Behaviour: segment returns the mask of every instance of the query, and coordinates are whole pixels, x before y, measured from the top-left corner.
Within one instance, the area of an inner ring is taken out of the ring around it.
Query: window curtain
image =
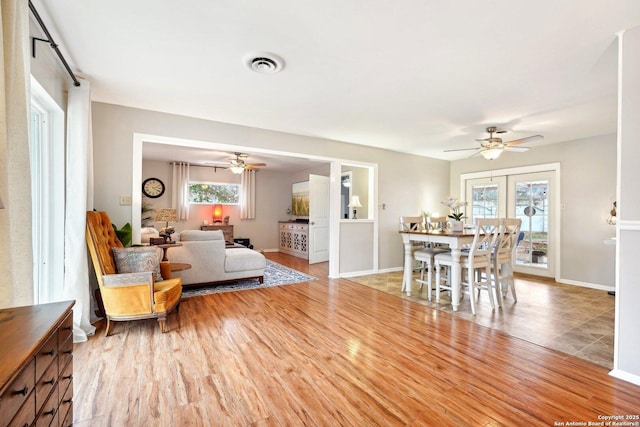
[[[95,333],[95,327],[90,324],[91,300],[87,248],[85,237],[86,211],[93,209],[93,162],[90,91],[90,83],[83,79],[80,87],[70,86],[68,90],[67,115],[66,177],[65,232],[64,258],[65,268],[63,290],[63,299],[75,299],[76,303],[73,310],[74,322],[73,332],[74,342],[82,342],[87,340],[87,336]]]
[[[28,127],[29,109],[30,79],[28,2],[20,0],[1,0],[0,5],[1,24],[0,59],[3,63],[0,80],[0,193],[4,206],[0,213],[0,307],[8,307],[34,304],[31,208],[32,210]]]
[[[255,192],[256,170],[249,170],[245,169],[241,176],[240,212],[240,220],[255,220]]]
[[[188,186],[190,178],[189,165],[188,163],[178,162],[173,162],[172,199],[172,207],[177,210],[177,214],[178,220],[189,220],[189,197]]]

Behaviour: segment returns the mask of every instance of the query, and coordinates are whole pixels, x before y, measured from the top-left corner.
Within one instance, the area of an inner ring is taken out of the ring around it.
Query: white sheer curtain
[[[188,185],[190,177],[189,164],[180,162],[174,162],[173,166],[172,207],[176,209],[177,211],[178,220],[189,220],[189,198]]]
[[[256,170],[249,170],[245,169],[241,176],[240,213],[240,220],[251,220],[255,219],[255,192]]]
[[[0,192],[5,208],[0,211],[0,282],[0,307],[7,307],[33,304],[34,300],[32,255],[31,192],[28,123],[29,111],[30,73],[28,2],[20,0],[2,0],[0,4],[1,26],[0,59],[3,63],[2,72],[0,79]]]
[[[90,91],[90,83],[83,79],[79,87],[71,86],[68,91],[67,121],[66,194],[65,219],[65,269],[63,295],[65,299],[75,299],[76,303],[73,310],[74,320],[74,342],[87,341],[87,335],[94,335],[95,327],[90,324],[90,311],[91,303],[87,249],[85,237],[86,211],[93,209],[93,163]]]

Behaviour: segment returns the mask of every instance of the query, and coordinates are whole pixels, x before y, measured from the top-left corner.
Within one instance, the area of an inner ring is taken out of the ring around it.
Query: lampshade
[[[361,203],[359,199],[359,196],[355,195],[353,195],[351,199],[351,201],[347,207],[356,208],[362,207]]]
[[[214,222],[218,222],[222,221],[223,213],[222,209],[222,205],[216,204],[213,209],[213,215],[212,217]]]
[[[498,148],[492,148],[485,150],[481,151],[481,155],[486,159],[489,160],[493,160],[498,158],[501,154],[503,150],[504,149]]]
[[[237,174],[242,174],[243,170],[244,172],[244,167],[240,166],[232,166],[228,168],[230,169],[232,173]]]
[[[176,209],[158,209],[156,213],[156,219],[155,217],[156,222],[176,222],[177,220],[177,213]]]

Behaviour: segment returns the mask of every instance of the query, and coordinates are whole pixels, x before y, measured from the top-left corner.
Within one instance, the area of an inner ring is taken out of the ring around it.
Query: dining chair
[[[419,249],[414,252],[414,258],[421,263],[420,276],[416,281],[420,286],[420,290],[426,284],[428,288],[428,292],[427,297],[428,301],[432,300],[433,283],[434,259],[435,255],[441,253],[449,252],[451,250],[446,247],[430,245],[430,246]],[[425,228],[429,231],[442,230],[442,224],[446,224],[448,218],[444,217],[427,217]],[[425,281],[425,272],[427,276]]]
[[[494,297],[492,294],[496,292],[496,286],[491,274],[491,254],[500,237],[501,223],[500,219],[477,219],[475,223],[475,229],[473,241],[468,249],[463,250],[460,256],[460,267],[466,271],[465,277],[461,277],[461,286],[467,286],[469,291],[472,313],[476,315],[476,298],[475,291],[486,290],[488,294],[491,307],[495,309]],[[451,253],[439,253],[434,256],[436,276],[436,302],[440,301],[440,293],[443,288],[450,290],[454,284],[449,281],[445,286],[441,282],[441,268],[446,267],[450,270],[454,263]],[[475,274],[479,270],[484,270],[484,274]]]
[[[422,216],[399,216],[400,226],[400,231],[424,231],[424,220]],[[425,246],[423,242],[412,242],[412,247],[411,254],[412,258],[415,251],[422,248]],[[420,269],[420,264],[415,266],[414,270]]]
[[[507,290],[510,290],[514,301],[517,302],[513,271],[513,264],[515,261],[517,246],[522,239],[520,230],[522,222],[522,219],[505,218],[500,221],[502,221],[502,228],[500,238],[495,247],[492,254],[493,273],[497,291],[496,294],[499,307],[502,306],[503,299],[507,294]]]

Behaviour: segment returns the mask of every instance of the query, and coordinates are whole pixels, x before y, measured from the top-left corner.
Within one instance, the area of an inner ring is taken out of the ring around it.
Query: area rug
[[[182,297],[183,299],[210,294],[271,287],[311,281],[317,280],[317,278],[286,267],[270,260],[266,260],[266,266],[264,274],[264,283],[260,284],[257,279],[241,280],[216,285],[192,286],[184,287]]]

